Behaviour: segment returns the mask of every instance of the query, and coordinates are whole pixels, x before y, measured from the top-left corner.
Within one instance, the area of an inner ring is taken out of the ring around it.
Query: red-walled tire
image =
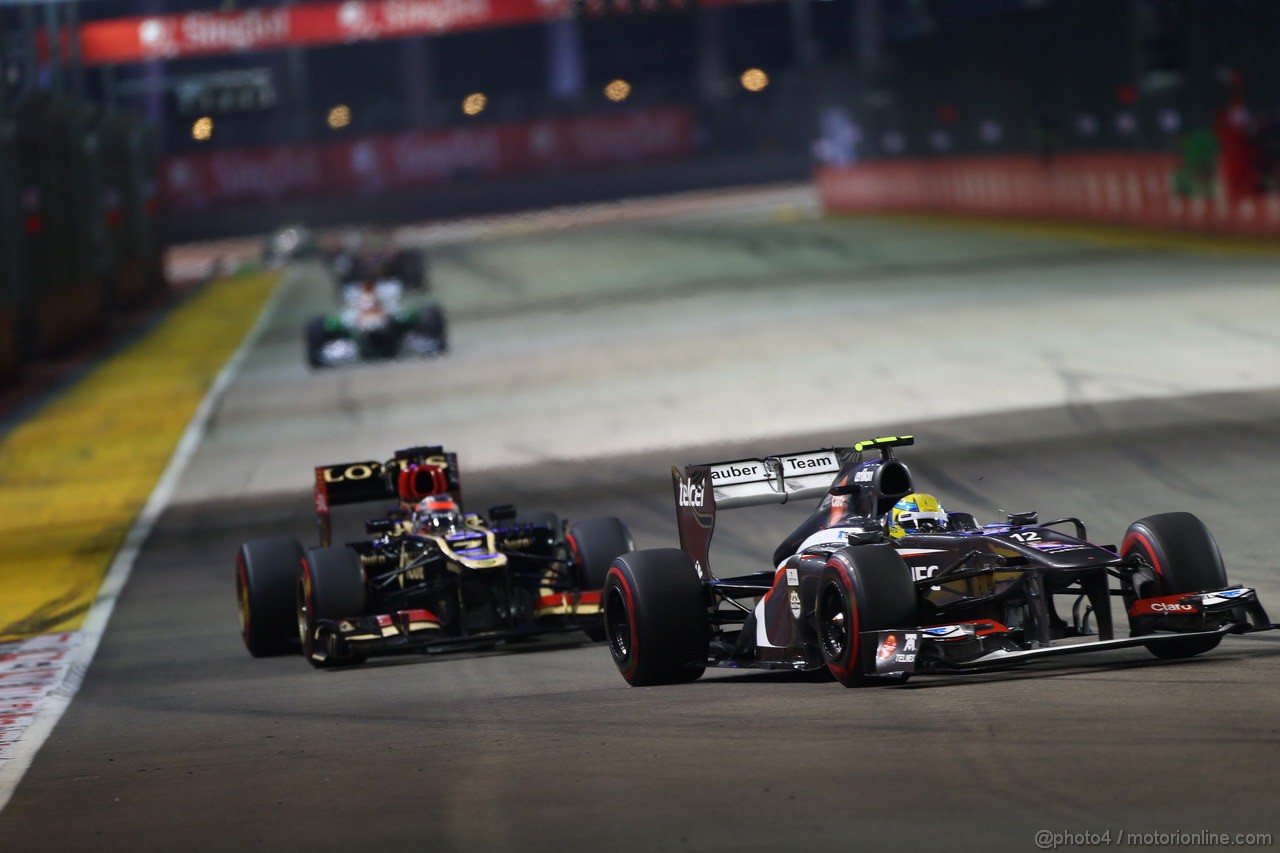
[[[365,573],[359,556],[348,547],[310,549],[306,553],[296,574],[296,624],[304,656],[316,668],[361,663],[365,660],[362,656],[350,653],[338,636],[322,627],[320,620],[333,620],[363,615],[367,606],[367,589]]]
[[[821,574],[815,604],[815,626],[823,658],[831,674],[847,688],[887,682],[868,675],[860,634],[870,631],[913,627],[919,623],[917,597],[910,570],[892,547],[885,545],[861,545],[834,552]]]
[[[1149,590],[1144,598],[1221,589],[1227,587],[1228,583],[1219,550],[1211,534],[1201,520],[1193,514],[1184,512],[1171,512],[1149,516],[1134,522],[1127,530],[1121,548],[1122,557],[1137,557],[1150,566],[1156,576],[1155,590]],[[1147,648],[1153,655],[1166,659],[1191,657],[1213,649],[1221,642],[1221,635],[1149,644]]]
[[[242,544],[236,555],[236,592],[241,634],[246,647],[255,658],[296,652],[296,629],[294,624],[295,586],[298,569],[304,553],[301,545],[297,540],[286,538],[257,539]]]
[[[606,639],[613,659],[623,677],[634,687],[690,682],[703,674],[708,653],[710,630],[705,590],[691,560],[679,549],[654,549],[627,553],[614,560],[605,580],[602,598]]]
[[[629,530],[621,520],[615,517],[600,517],[587,519],[572,525],[565,540],[573,560],[575,579],[581,589],[585,591],[602,590],[611,565],[617,557],[634,550],[634,543]],[[592,640],[598,642],[606,638],[603,624],[585,624],[582,631]]]

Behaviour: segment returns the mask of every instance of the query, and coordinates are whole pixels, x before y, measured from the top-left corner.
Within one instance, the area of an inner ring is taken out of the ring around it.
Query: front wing
[[[1079,654],[1137,646],[1153,646],[1194,639],[1256,632],[1274,629],[1252,588],[1239,588],[1138,600],[1129,608],[1131,623],[1141,633],[1125,638],[1105,640],[1071,639],[1028,649],[1013,639],[1008,628],[991,620],[907,629],[863,632],[860,636],[865,673],[891,677],[927,672],[961,672],[1008,668],[1048,657]]]
[[[601,626],[599,590],[543,596],[538,603],[534,622],[491,630],[463,632],[443,631],[440,619],[429,610],[420,608],[345,618],[317,620],[314,629],[335,638],[337,643],[317,645],[340,650],[338,656],[367,656],[405,652],[425,652],[488,645],[504,640],[575,631]]]

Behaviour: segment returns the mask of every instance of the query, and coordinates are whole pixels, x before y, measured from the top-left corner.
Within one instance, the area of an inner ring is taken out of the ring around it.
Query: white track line
[[[6,806],[37,753],[51,733],[82,683],[107,626],[110,617],[141,550],[168,504],[180,478],[199,445],[218,401],[238,372],[250,349],[260,336],[283,291],[283,278],[264,305],[250,331],[217,375],[185,430],[163,473],[114,558],[80,630],[80,641],[74,647],[62,681],[46,697],[18,741],[11,745],[9,759],[0,762],[0,811]]]

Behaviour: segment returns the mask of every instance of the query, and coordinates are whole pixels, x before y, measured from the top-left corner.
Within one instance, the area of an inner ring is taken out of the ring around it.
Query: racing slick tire
[[[419,309],[415,328],[420,335],[439,341],[439,353],[447,351],[447,322],[442,308],[436,304],[428,304]]]
[[[634,541],[626,524],[616,517],[599,517],[586,519],[573,525],[569,530],[566,540],[573,558],[578,586],[583,591],[594,591],[603,589],[610,567],[617,557],[634,550]],[[592,641],[599,642],[606,639],[604,625],[600,623],[583,626],[583,631]]]
[[[268,538],[249,541],[241,545],[236,556],[236,592],[242,638],[250,654],[257,658],[293,652],[297,631],[294,620],[296,580],[305,551],[297,540],[288,538]]]
[[[296,625],[304,656],[314,667],[323,668],[338,665],[364,663],[364,656],[349,652],[339,636],[320,624],[320,620],[336,619],[363,615],[367,606],[367,589],[365,572],[359,557],[350,547],[308,549],[296,577]]]
[[[319,316],[308,321],[304,333],[307,361],[310,367],[317,369],[325,367],[321,354],[327,337],[324,324],[324,319]]]
[[[816,630],[822,655],[829,671],[845,687],[855,687],[888,683],[888,679],[868,674],[866,670],[866,650],[862,649],[861,634],[870,631],[909,627],[919,624],[917,595],[910,570],[891,545],[862,545],[842,549],[831,555],[821,575],[815,602]],[[897,676],[892,683],[902,683],[904,676]]]
[[[1126,532],[1120,552],[1126,559],[1136,556],[1149,565],[1155,576],[1155,590],[1147,592],[1144,598],[1222,589],[1229,585],[1219,550],[1211,533],[1199,518],[1188,512],[1168,512],[1145,517],[1131,524]],[[1146,649],[1158,658],[1171,659],[1191,657],[1213,649],[1222,639],[1221,635],[1149,644]]]
[[[612,658],[626,681],[633,687],[691,682],[703,675],[710,641],[710,628],[704,587],[691,559],[680,549],[654,549],[626,553],[615,559],[607,574],[602,597],[606,637]]]
[[[424,292],[429,289],[429,280],[426,254],[423,250],[404,249],[397,252],[389,262],[389,271],[391,276],[399,279],[406,290]]]

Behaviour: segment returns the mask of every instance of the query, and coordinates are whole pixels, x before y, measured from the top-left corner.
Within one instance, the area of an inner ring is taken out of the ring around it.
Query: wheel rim
[[[849,628],[845,610],[845,599],[842,588],[835,582],[829,582],[823,589],[819,599],[818,614],[818,628],[821,647],[828,660],[841,661],[849,644]]]
[[[606,633],[611,653],[616,662],[624,664],[628,662],[631,654],[630,639],[631,630],[630,619],[625,599],[620,590],[616,586],[609,589],[605,605],[605,623]]]

